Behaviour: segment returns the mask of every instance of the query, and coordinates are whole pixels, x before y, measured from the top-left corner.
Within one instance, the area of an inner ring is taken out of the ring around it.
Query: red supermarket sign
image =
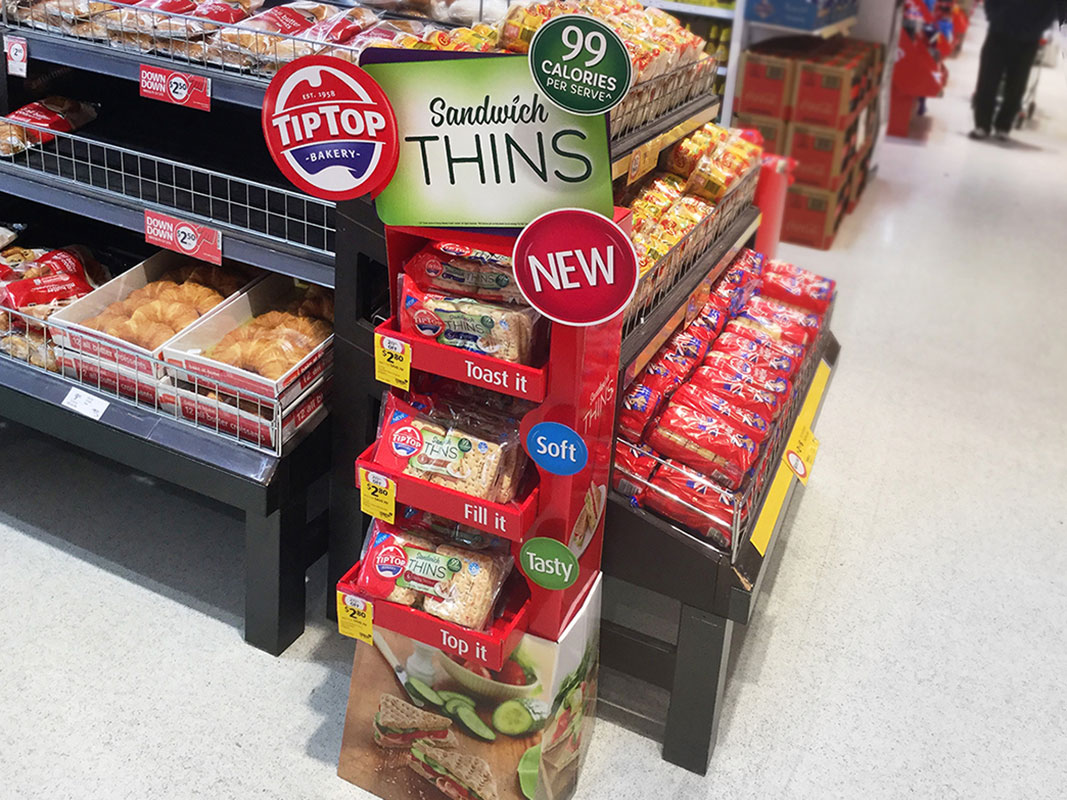
[[[268,150],[280,170],[297,188],[314,196],[335,201],[349,200],[368,194],[376,194],[388,184],[396,170],[399,151],[396,117],[384,91],[364,70],[343,60],[327,56],[307,56],[285,66],[273,78],[265,94],[261,119]]]
[[[145,210],[145,240],[150,244],[158,246],[218,265],[222,262],[222,236],[220,231],[210,227],[189,222],[154,211]]]
[[[517,240],[513,255],[513,266],[518,286],[528,302],[546,317],[565,325],[586,326],[607,322],[621,312],[632,300],[638,284],[637,257],[629,236],[614,222],[597,213],[580,209],[561,209],[540,215],[525,227]]]
[[[210,111],[210,79],[206,77],[142,64],[140,68],[140,96],[204,111]]]

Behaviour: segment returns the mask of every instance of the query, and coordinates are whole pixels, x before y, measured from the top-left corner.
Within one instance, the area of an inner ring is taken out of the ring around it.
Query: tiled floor
[[[1006,798],[1067,797],[1067,571],[1066,340],[1062,330],[1067,279],[1067,72],[1046,70],[1041,80],[1039,123],[1006,146],[965,139],[980,31],[974,32],[944,98],[930,102],[930,129],[924,141],[891,141],[882,149],[879,175],[829,253],[786,247],[782,255],[840,280],[835,330],[845,350],[817,430],[822,442],[813,477],[735,668],[711,772],[702,779],[661,762],[656,744],[605,723],[599,727],[579,796],[589,798]],[[367,795],[334,777],[353,646],[319,621],[278,660],[241,644],[241,525],[224,512],[13,427],[0,431],[0,627],[0,798],[361,798]],[[322,620],[324,596],[315,594],[313,619]]]

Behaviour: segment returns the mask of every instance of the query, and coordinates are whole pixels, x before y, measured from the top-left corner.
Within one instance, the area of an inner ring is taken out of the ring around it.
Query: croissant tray
[[[92,388],[96,388],[107,394],[123,396],[142,404],[155,405],[159,397],[160,381],[153,376],[90,356],[86,356],[76,351],[67,350],[62,352],[59,361],[61,373]]]
[[[205,354],[231,331],[244,325],[260,314],[275,309],[281,300],[294,289],[293,279],[278,273],[267,276],[205,320],[187,329],[163,346],[163,357],[168,364],[197,376],[201,386],[208,385],[214,380],[261,395],[282,400],[283,405],[298,396],[316,380],[332,371],[332,334],[278,379],[274,380],[209,357]],[[180,379],[186,376],[175,373]]]
[[[189,257],[168,251],[161,251],[52,315],[50,321],[62,323],[51,328],[53,339],[57,346],[92,356],[94,360],[113,362],[123,367],[161,378],[165,373],[162,357],[164,344],[158,348],[151,350],[91,328],[84,327],[81,323],[100,314],[113,303],[123,300],[132,292],[160,279],[165,273],[190,263]],[[229,306],[259,279],[253,279],[240,290],[224,300],[174,337],[181,336]]]

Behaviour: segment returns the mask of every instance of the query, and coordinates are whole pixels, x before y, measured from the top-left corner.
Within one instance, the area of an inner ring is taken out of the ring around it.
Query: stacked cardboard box
[[[840,37],[825,41],[808,36],[771,40],[743,54],[735,110],[736,125],[756,129],[763,135],[767,151],[796,159],[795,184],[791,189],[782,232],[783,240],[826,249],[832,244],[843,214],[855,207],[859,197],[856,187],[866,183],[861,166],[867,162],[877,127],[877,96],[885,59],[881,44]]]

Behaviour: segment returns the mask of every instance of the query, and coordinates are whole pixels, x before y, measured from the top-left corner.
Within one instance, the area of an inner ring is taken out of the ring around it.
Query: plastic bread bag
[[[471,550],[451,544],[438,545],[433,557],[418,555],[426,564],[427,581],[436,580],[423,597],[422,606],[424,611],[447,621],[476,630],[484,629],[491,618],[493,609],[502,587],[513,567],[513,559],[510,553],[491,550]]]
[[[737,502],[733,492],[696,471],[669,460],[661,464],[649,481],[642,495],[641,505],[710,540],[720,548],[728,549],[732,540],[732,524]]]
[[[758,445],[764,441],[770,432],[770,424],[768,419],[751,409],[736,405],[727,399],[696,383],[687,383],[679,388],[674,394],[671,400],[672,405],[678,405],[690,408],[706,415],[719,415],[727,419]]]
[[[401,279],[399,311],[400,331],[421,336],[444,345],[498,358],[515,363],[530,364],[536,352],[540,330],[544,328],[539,314],[531,308],[487,303],[469,298],[448,296],[420,290],[415,281],[405,274]]]
[[[534,34],[539,27],[550,19],[568,13],[577,13],[579,9],[576,3],[565,0],[554,0],[550,2],[514,3],[508,8],[500,26],[499,44],[501,48],[516,53],[526,54]]]
[[[781,373],[791,378],[800,366],[800,360],[785,354],[774,348],[732,333],[725,332],[714,342],[713,351],[727,354]]]
[[[57,96],[51,96],[39,101],[25,105],[4,118],[0,118],[0,156],[11,156],[25,150],[34,145],[51,142],[55,137],[45,132],[18,124],[23,123],[59,132],[72,132],[96,119],[96,109],[90,104]]]
[[[379,437],[375,450],[374,460],[382,466],[454,491],[495,502],[505,466],[507,451],[519,446],[518,435],[506,442],[492,441],[460,428],[444,415],[438,417],[422,413],[390,393],[384,403]]]
[[[378,24],[379,18],[372,10],[359,6],[355,6],[340,11],[327,17],[296,34],[297,39],[280,41],[265,57],[268,66],[278,66],[301,57],[318,53],[331,46],[343,46]]]
[[[176,58],[207,65],[214,65],[239,69],[249,69],[255,65],[255,60],[247,53],[225,49],[218,40],[218,35],[216,34],[205,40],[186,41],[181,39],[156,39],[156,49]]]
[[[659,409],[664,399],[663,394],[639,382],[631,388],[623,397],[621,407],[618,414],[616,426],[619,435],[635,443],[640,442],[646,428]]]
[[[711,350],[705,358],[703,364],[707,366],[711,366],[726,372],[732,372],[744,376],[755,384],[771,391],[781,392],[787,391],[790,377],[788,371],[779,369],[751,360],[719,350]]]
[[[314,25],[341,12],[341,7],[307,0],[295,0],[283,5],[275,6],[240,22],[236,26],[222,29],[217,34],[219,43],[224,47],[266,59],[274,58],[286,61],[294,59],[301,44],[297,38]]]
[[[835,285],[833,280],[807,273],[811,278],[799,274],[795,275],[774,271],[766,271],[761,278],[760,295],[821,315],[825,313],[833,297]]]
[[[355,584],[360,592],[368,597],[385,600],[407,606],[417,606],[421,604],[423,594],[420,582],[408,580],[407,573],[423,555],[432,556],[439,542],[424,531],[410,530],[374,519],[369,527],[364,542],[361,558],[361,568]]]
[[[490,302],[527,304],[515,281],[510,257],[472,248],[458,243],[441,241],[428,243],[405,263],[404,270],[421,289],[451,295],[468,297]]]
[[[4,222],[0,224],[0,263],[3,263],[3,251],[10,246],[27,227],[25,223],[14,223]]]
[[[746,380],[738,379],[727,379],[723,372],[710,367],[700,366],[691,378],[692,382],[712,393],[723,397],[739,407],[752,411],[767,420],[776,419],[786,395],[765,390]]]
[[[44,0],[44,2],[37,4],[33,7],[34,12],[42,11],[46,14],[58,17],[64,21],[69,22],[83,21],[95,15],[112,10],[129,3],[118,0],[103,3],[99,0]]]
[[[429,536],[442,543],[449,543],[472,550],[493,550],[503,552],[510,552],[510,543],[500,538],[437,515],[407,506],[402,506],[399,511],[400,517],[397,524],[410,531],[424,531]]]
[[[803,360],[806,350],[804,345],[784,340],[760,324],[750,319],[739,318],[728,321],[724,329],[723,335],[729,334],[739,336],[753,341],[762,346],[770,348],[789,356],[799,361]]]
[[[722,416],[704,414],[683,406],[672,404],[660,417],[646,437],[647,444],[665,457],[676,460],[732,489],[737,489],[755,460],[757,450],[755,442]]]
[[[650,478],[660,463],[654,451],[648,445],[639,445],[616,438],[612,485],[613,489],[621,494],[639,502]]]

